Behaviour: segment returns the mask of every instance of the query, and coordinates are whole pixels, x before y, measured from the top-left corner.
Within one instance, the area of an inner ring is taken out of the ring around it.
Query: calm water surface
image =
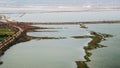
[[[40,11],[36,11],[38,12],[36,14],[35,12],[29,13],[31,11],[16,11],[18,12],[12,11],[16,13],[17,14],[4,14],[7,16],[12,17],[9,19],[13,20],[20,21],[24,22],[22,21],[33,22],[78,22],[83,21],[81,22],[86,21],[99,21],[114,20],[120,20],[120,11],[90,11],[86,12],[88,11],[82,12],[50,12],[46,13],[48,12],[40,13]],[[25,14],[21,17],[20,16],[25,12],[27,13]],[[20,13],[22,14],[19,14]]]
[[[30,32],[26,33],[30,36],[39,37],[45,36],[52,37],[66,37],[66,39],[57,39],[59,40],[52,39],[40,40],[34,39],[30,41],[22,43],[17,44],[13,46],[8,50],[6,51],[5,55],[3,55],[1,59],[4,63],[0,66],[0,68],[77,68],[75,61],[87,61],[83,58],[86,54],[84,49],[83,48],[83,47],[88,45],[86,44],[92,39],[87,38],[83,39],[74,39],[70,37],[73,36],[78,36],[89,35],[89,32],[84,29],[80,28],[79,29],[79,25],[33,25],[36,26],[53,27],[53,26],[61,28],[62,29],[43,29],[48,31],[52,30],[56,30],[58,32]],[[106,33],[114,35],[115,36],[111,38],[107,38],[107,40],[106,41],[102,41],[100,44],[107,46],[107,47],[97,49],[89,51],[93,54],[92,55],[91,57],[88,57],[92,60],[86,64],[91,68],[111,68],[115,67],[118,68],[120,67],[119,62],[120,61],[119,58],[120,54],[119,53],[119,47],[120,33],[119,28],[120,30],[120,24],[90,24],[86,26],[90,27],[89,28],[89,30],[95,31],[97,32]],[[41,31],[39,30],[38,30],[36,31]]]
[[[28,32],[27,35],[35,37],[66,37],[66,39],[38,39],[33,39],[29,41],[17,44],[13,46],[5,52],[5,53],[0,59],[1,61],[2,59],[3,63],[4,64],[0,65],[0,68],[77,68],[75,61],[85,61],[87,60],[83,57],[86,55],[85,51],[83,47],[88,45],[88,43],[91,39],[89,38],[75,39],[70,36],[79,36],[90,35],[89,32],[84,29],[80,28],[80,26],[78,25],[33,25],[36,26],[49,27],[58,28],[56,29],[40,29],[36,30],[37,32]],[[92,60],[91,61],[87,63],[88,67],[93,68],[118,68],[120,67],[119,62],[120,61],[119,58],[120,57],[119,50],[120,45],[119,47],[120,41],[119,43],[120,37],[120,33],[119,28],[120,30],[120,24],[87,24],[88,28],[88,30],[92,31],[96,31],[96,32],[112,34],[114,36],[111,38],[106,38],[108,39],[99,43],[102,45],[107,46],[107,47],[95,49],[90,51],[92,54],[93,55],[88,58]],[[10,18],[19,21],[27,21],[54,22],[61,22],[66,21],[64,22],[71,21],[69,22],[84,21],[94,21],[103,20],[120,20],[120,12],[118,11],[104,11],[100,12],[73,12],[53,13],[47,13],[29,14],[25,14],[22,18],[16,17],[14,16],[20,16],[16,14],[12,14],[9,16],[13,16]],[[43,32],[39,32],[40,31],[44,31]]]
[[[75,61],[80,60],[85,60],[83,56],[85,55],[84,51],[83,46],[87,44],[87,42],[91,39],[81,39],[77,40],[70,37],[70,36],[79,35],[89,34],[88,32],[83,29],[81,29],[80,30],[79,25],[56,25],[58,26],[52,25],[48,26],[48,25],[45,27],[51,27],[56,26],[54,27],[59,27],[62,29],[54,29],[58,31],[59,32],[28,32],[29,37],[30,36],[34,36],[38,37],[42,36],[59,37],[67,37],[67,39],[51,40],[39,40],[35,39],[27,42],[17,44],[12,47],[8,50],[7,51],[3,57],[2,56],[2,61],[4,61],[4,64],[0,66],[0,68],[76,68],[76,66]],[[39,25],[42,26],[46,26],[44,25]],[[47,30],[49,30],[48,28]]]
[[[91,61],[92,62],[88,63],[89,67],[92,68],[119,68],[120,67],[119,62],[120,62],[119,57],[120,57],[119,50],[120,52],[119,46],[120,48],[120,41],[119,43],[120,39],[120,33],[119,28],[120,30],[120,24],[102,24],[98,25],[92,24],[87,26],[89,26],[89,29],[99,32],[111,34],[115,37],[109,38],[105,41],[101,42],[100,44],[107,46],[108,47],[98,49],[91,51],[93,55],[90,57]]]

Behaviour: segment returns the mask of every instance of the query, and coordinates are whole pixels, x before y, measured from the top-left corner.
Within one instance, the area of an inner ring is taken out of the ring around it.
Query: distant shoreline
[[[10,47],[14,44],[27,41],[31,39],[31,37],[27,37],[26,34],[26,32],[29,30],[40,29],[39,27],[35,27],[30,25],[39,24],[54,25],[64,25],[65,23],[65,25],[69,24],[73,25],[71,24],[82,24],[80,23],[85,24],[110,24],[119,23],[120,25],[120,21],[92,21],[90,22],[0,22],[1,27],[4,26],[2,27],[12,29],[15,31],[15,35],[14,33],[11,37],[6,38],[1,42],[0,43],[0,58],[2,56],[7,49],[9,49],[9,47]],[[58,39],[60,38],[48,37],[42,37],[39,39],[47,39],[45,38],[52,39]],[[3,64],[2,60],[1,62],[0,60],[0,65]],[[64,37],[59,37],[62,39],[64,39]],[[36,38],[38,37],[34,37],[32,38]]]
[[[82,24],[80,23],[85,24],[113,24],[117,23],[120,24],[120,20],[118,21],[95,21],[81,22],[11,22],[13,21],[9,22],[0,22],[0,24],[1,26],[15,30],[17,32],[11,37],[6,39],[5,44],[4,41],[0,44],[0,58],[1,56],[7,49],[8,48],[14,43],[16,43],[13,41],[17,41],[15,40],[22,37],[20,36],[26,36],[23,34],[25,34],[27,30],[32,29],[30,30],[37,29],[39,28],[37,27],[30,26],[33,25],[39,24],[52,25],[62,25],[66,24],[64,25],[72,24],[70,25],[75,24]],[[29,38],[26,38],[21,40],[25,41],[23,40],[29,40]]]
[[[20,22],[18,23],[23,23],[36,24],[49,24],[47,25],[53,24],[57,24],[55,25],[60,24],[81,24],[79,23],[88,24],[113,24],[117,23],[120,24],[120,20],[116,21],[92,21],[80,22]]]

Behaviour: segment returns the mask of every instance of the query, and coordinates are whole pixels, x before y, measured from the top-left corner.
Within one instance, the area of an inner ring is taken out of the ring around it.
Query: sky
[[[12,6],[17,5],[75,5],[88,4],[120,4],[120,0],[0,0],[0,5],[4,6],[7,5],[14,5]]]
[[[10,10],[19,10],[17,11],[22,10],[35,10],[50,11],[54,11],[52,10],[57,11],[70,11],[68,10],[73,11],[77,11],[86,10],[96,8],[100,7],[98,8],[102,9],[100,8],[106,8],[107,6],[107,10],[109,7],[109,9],[114,8],[118,8],[116,9],[120,8],[120,0],[0,0],[0,12],[2,12]]]

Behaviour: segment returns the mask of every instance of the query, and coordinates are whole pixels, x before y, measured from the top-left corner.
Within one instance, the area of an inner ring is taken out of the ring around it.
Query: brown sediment
[[[92,38],[93,36],[86,35],[84,36],[70,36],[73,38],[78,39],[82,38],[80,39],[85,38]]]
[[[39,31],[33,30],[35,31],[27,31],[30,32],[59,32],[57,31],[48,31],[50,30]]]
[[[7,28],[13,30],[15,33],[11,36],[8,37],[4,39],[0,42],[0,58],[8,48],[13,44],[14,44],[15,41],[20,37],[21,37],[21,36],[24,31],[23,29],[16,25],[11,24],[7,23],[0,23],[0,27],[3,28]],[[0,65],[1,64],[4,62],[0,61]]]
[[[4,23],[5,24],[0,24],[2,26],[0,27],[7,28],[11,29],[15,31],[15,33],[10,37],[5,38],[1,43],[0,41],[0,51],[3,52],[10,46],[8,45],[10,45],[20,36],[23,31],[21,28],[14,25],[12,25]],[[1,53],[0,55],[1,57]]]
[[[85,62],[83,61],[84,62],[80,61],[76,61],[77,67],[78,68],[89,68]]]
[[[32,26],[28,28],[31,29],[55,29],[57,28],[52,28],[44,27]]]
[[[37,37],[29,36],[30,38],[39,40],[44,39],[66,39],[66,37]]]
[[[70,24],[82,24],[80,23],[85,24],[112,24],[116,23],[120,24],[120,20],[117,20],[113,21],[93,21],[81,22],[27,22],[25,23],[34,24],[43,24],[50,25],[55,24],[53,25],[63,24],[61,25],[65,24],[63,25],[67,24],[65,25]]]
[[[99,35],[98,36],[95,36],[91,33],[91,36],[90,35],[84,35],[84,36],[71,36],[72,38],[75,38],[75,39],[82,39],[82,38],[92,38],[92,39],[96,39],[96,41],[94,41],[94,43],[98,42],[97,40],[100,40],[100,38],[98,38],[103,36],[104,38],[101,38],[105,40],[105,38],[113,37],[113,35],[107,34],[106,33],[99,33]],[[101,36],[99,36],[101,34]],[[97,33],[97,32],[94,32]],[[97,34],[96,35],[97,35]],[[100,42],[100,41],[99,42]]]
[[[92,50],[99,48],[106,47],[107,47],[107,46],[99,44],[101,42],[105,40],[107,39],[105,38],[113,37],[113,35],[109,34],[96,32],[94,31],[90,31],[83,27],[79,27],[85,29],[87,30],[85,31],[89,31],[91,35],[79,36],[72,36],[72,38],[78,39],[87,38],[91,38],[92,40],[88,42],[88,45],[86,46],[84,46],[84,48],[86,55],[85,54],[84,59],[87,61],[76,61],[77,67],[78,68],[88,68],[90,67],[86,64],[91,61],[89,57],[93,54],[89,51]],[[81,24],[80,26],[82,26]],[[86,27],[86,26],[85,25],[85,27]]]
[[[16,44],[18,40],[22,37],[23,37],[27,30],[27,26],[30,24],[20,23],[16,23],[18,22],[14,23],[0,23],[0,27],[3,28],[7,28],[13,30],[15,33],[13,35],[6,38],[0,42],[0,57],[3,53],[4,55],[4,53],[8,48],[14,44]]]
[[[104,33],[94,32],[95,31],[90,31],[90,34],[93,36],[74,36],[72,37],[76,39],[81,38],[91,38],[92,39],[89,43],[88,41],[88,45],[84,47],[84,48],[86,55],[85,54],[84,59],[87,61],[76,61],[77,67],[78,68],[88,68],[90,67],[86,64],[91,61],[89,58],[89,57],[93,54],[88,51],[93,50],[98,48],[107,47],[98,43],[101,43],[99,42],[106,40],[106,38],[111,37],[113,37],[113,35],[108,34]]]
[[[17,43],[28,41],[32,39],[39,39],[37,40],[46,39],[65,39],[65,37],[37,37],[27,36],[27,32],[30,31],[34,32],[36,28],[37,29],[57,29],[55,28],[40,27],[32,26],[31,25],[30,23],[16,22],[0,22],[0,27],[3,28],[7,28],[13,30],[15,33],[13,35],[6,38],[2,41],[0,43],[0,56],[2,56],[7,49],[13,45]]]
[[[13,45],[21,42],[25,42],[30,40],[33,39],[41,40],[42,38],[42,40],[47,39],[64,39],[67,37],[39,37],[27,36],[27,32],[30,31],[34,32],[36,28],[37,29],[54,29],[56,28],[51,28],[41,27],[31,26],[31,24],[27,23],[21,23],[15,22],[17,23],[12,22],[14,23],[10,22],[12,23],[0,23],[0,27],[5,28],[7,28],[13,30],[15,33],[13,35],[6,38],[2,41],[0,43],[0,58],[2,56],[7,49],[9,49],[9,47],[11,47]],[[3,64],[2,60],[1,62],[0,60],[0,65]]]
[[[36,29],[49,29],[45,27],[46,28],[42,27],[31,26],[29,25],[36,24],[78,24],[82,23],[87,24],[92,24],[107,23],[120,23],[120,21],[102,21],[100,22],[74,22],[70,23],[72,22],[67,23],[61,22],[63,23],[35,23],[31,22],[33,23],[29,22],[13,22],[7,23],[1,22],[0,25],[1,25],[0,27],[7,28],[8,28],[14,31],[15,33],[10,37],[8,37],[1,42],[0,43],[0,56],[2,56],[7,49],[14,44],[22,42],[28,41],[32,39],[39,39],[37,40],[44,39],[65,39],[65,37],[35,37],[27,36],[26,33],[28,31],[34,31]],[[91,35],[94,35],[92,36],[73,36],[73,38],[78,38],[76,39],[81,38],[92,38],[92,39],[88,44],[88,46],[84,47],[84,48],[86,55],[83,57],[87,60],[85,61],[76,61],[77,66],[79,66],[76,68],[90,68],[87,66],[87,62],[91,62],[90,61],[89,57],[92,55],[90,52],[87,51],[92,50],[97,48],[106,47],[103,45],[98,44],[104,39],[108,37],[112,37],[112,35],[104,34],[99,34],[96,32],[91,32]],[[104,38],[101,37],[104,36]],[[0,62],[1,64],[3,63],[1,62]]]
[[[82,24],[80,23],[85,24],[115,24],[113,23],[117,24],[116,23],[120,24],[120,20],[116,20],[110,21],[111,20],[107,21],[92,21],[80,22],[16,22],[19,23],[25,23],[33,25],[36,24],[40,24],[51,25],[56,25],[60,24],[62,25],[65,24],[63,25],[67,24],[65,25],[70,24]],[[0,22],[1,23],[6,23],[4,22]],[[10,22],[13,23],[17,23],[15,22]],[[39,26],[38,28],[40,28]],[[35,27],[35,28],[36,28],[37,27]],[[42,27],[41,26],[41,28],[42,28]],[[34,27],[34,26],[33,26],[33,27]]]
[[[27,30],[27,32],[45,32],[45,31],[37,31],[35,29],[62,29],[62,28],[52,28],[52,27],[38,27],[38,26],[30,26],[30,25],[33,25],[28,23],[27,24],[29,24],[29,26]],[[57,32],[57,31],[48,31],[48,32]],[[46,32],[47,32],[47,31]]]
[[[58,29],[56,28],[51,28],[43,27],[31,26],[31,24],[30,23],[20,22],[0,22],[0,27],[3,28],[7,28],[13,30],[15,33],[13,35],[6,38],[2,41],[0,43],[0,56],[4,54],[4,53],[8,48],[14,44],[22,42],[28,41],[32,39],[40,39],[38,40],[43,39],[65,39],[65,37],[36,37],[28,36],[25,34],[29,31],[33,31],[34,33],[35,29]],[[51,31],[46,31],[49,32]],[[54,32],[56,32],[55,30]]]

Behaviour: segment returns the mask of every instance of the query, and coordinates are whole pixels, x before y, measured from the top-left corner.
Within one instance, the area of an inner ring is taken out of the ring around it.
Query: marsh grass
[[[15,32],[11,30],[6,28],[0,28],[0,35],[13,35],[14,33]]]

